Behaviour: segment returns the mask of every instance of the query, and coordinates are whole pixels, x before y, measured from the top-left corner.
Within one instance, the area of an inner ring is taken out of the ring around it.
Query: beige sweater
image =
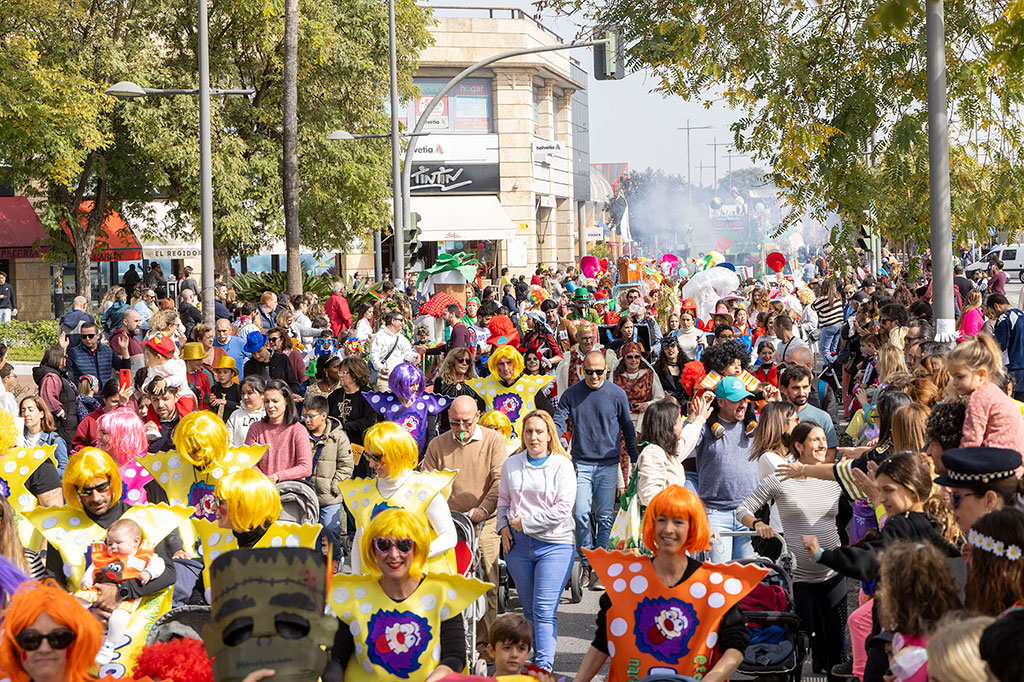
[[[661,446],[650,444],[642,450],[637,461],[638,473],[638,497],[641,505],[648,506],[655,495],[671,485],[685,485],[685,472],[682,461],[692,455],[698,437],[705,423],[702,418],[693,422],[687,421],[683,427],[675,456],[669,456]]]
[[[449,508],[455,512],[466,513],[477,506],[484,510],[489,518],[495,515],[498,497],[501,469],[507,457],[507,447],[503,436],[496,431],[485,427],[477,426],[480,437],[461,443],[455,439],[451,431],[441,434],[429,443],[420,468],[423,472],[447,469],[459,471],[452,484],[452,491],[448,499]]]

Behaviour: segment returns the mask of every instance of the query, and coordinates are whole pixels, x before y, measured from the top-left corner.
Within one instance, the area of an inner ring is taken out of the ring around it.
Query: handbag
[[[638,475],[639,467],[634,467],[626,492],[620,496],[619,505],[610,534],[607,549],[612,550],[617,550],[636,555],[652,555],[642,543],[642,513],[637,492],[638,488]]]

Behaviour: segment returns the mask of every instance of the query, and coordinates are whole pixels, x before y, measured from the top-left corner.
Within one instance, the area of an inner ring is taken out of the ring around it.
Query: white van
[[[1016,277],[1024,284],[1024,244],[1011,244],[995,247],[981,260],[967,266],[965,270],[968,277],[976,270],[987,270],[990,260],[997,259],[1003,262],[1003,269],[1007,274],[1008,278]]]

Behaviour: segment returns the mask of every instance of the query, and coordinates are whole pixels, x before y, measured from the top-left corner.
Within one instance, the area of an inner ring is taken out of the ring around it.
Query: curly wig
[[[411,401],[426,391],[425,379],[422,371],[414,364],[402,362],[391,371],[388,381],[389,390],[402,400]]]
[[[110,435],[108,452],[119,465],[134,461],[136,457],[147,453],[148,443],[143,422],[138,415],[137,411],[127,407],[121,407],[101,415],[98,420],[98,427]]]
[[[710,372],[714,371],[720,374],[736,360],[740,360],[742,369],[746,370],[749,365],[749,352],[745,350],[741,343],[735,340],[728,340],[711,346],[702,353],[701,360],[706,371]]]
[[[136,679],[149,678],[166,682],[213,682],[212,665],[211,660],[207,655],[203,641],[191,638],[177,638],[164,642],[157,642],[144,646],[138,654],[132,674]]]
[[[408,431],[396,422],[384,421],[376,424],[366,431],[364,437],[364,453],[368,454],[372,453],[381,455],[383,464],[389,477],[393,479],[416,467],[419,460],[419,451],[416,442]]]
[[[381,574],[378,564],[374,542],[377,538],[412,539],[414,546],[409,572],[412,577],[418,579],[424,574],[430,543],[430,534],[423,518],[404,509],[387,509],[374,518],[363,533],[360,545],[361,564],[364,572],[378,579]]]
[[[655,526],[658,516],[663,516],[689,520],[689,533],[680,551],[685,552],[694,552],[706,550],[709,546],[710,530],[705,509],[702,502],[694,493],[679,485],[671,485],[655,495],[645,511],[642,526],[642,537],[644,545],[653,553],[657,553],[657,542]]]
[[[66,651],[66,682],[88,682],[95,679],[89,672],[103,639],[103,630],[98,621],[70,594],[57,585],[52,579],[41,583],[29,580],[17,591],[3,615],[3,629],[0,635],[0,668],[14,682],[30,682],[30,677],[22,668],[22,650],[16,640],[16,636],[31,626],[40,615],[45,613],[58,623],[75,633],[75,638]]]
[[[680,378],[680,383],[688,395],[693,396],[694,389],[705,377],[707,373],[703,363],[697,359],[686,363],[683,367]]]
[[[62,487],[65,500],[67,505],[77,509],[82,509],[82,504],[78,494],[79,490],[87,485],[92,481],[98,479],[109,479],[111,493],[114,501],[120,500],[122,493],[122,482],[117,464],[108,454],[97,448],[87,446],[70,457],[65,469]]]
[[[177,453],[194,466],[202,470],[208,470],[224,461],[229,442],[228,431],[223,421],[216,415],[208,411],[195,411],[182,418],[174,431],[173,438]]]

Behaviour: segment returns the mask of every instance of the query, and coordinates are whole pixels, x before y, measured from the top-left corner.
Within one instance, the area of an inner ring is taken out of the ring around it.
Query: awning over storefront
[[[91,262],[104,262],[138,260],[142,260],[142,252],[140,244],[126,223],[117,212],[113,212],[105,220],[97,239],[97,249],[92,253]],[[82,202],[80,208],[83,213],[82,222],[84,226],[88,212],[92,210],[92,201]],[[65,231],[73,245],[73,240],[70,230],[65,226]]]
[[[411,211],[419,214],[420,240],[437,242],[478,239],[483,240],[505,240],[515,238],[515,228],[495,195],[466,195],[464,196],[447,196],[411,197]]]
[[[25,258],[33,258],[41,256],[48,249],[44,247],[39,250],[33,245],[40,240],[46,239],[48,235],[27,197],[0,197],[0,259]]]
[[[134,234],[139,238],[143,258],[150,260],[167,260],[193,258],[201,258],[201,247],[198,236],[194,238],[171,237],[174,225],[168,217],[171,206],[162,200],[148,203],[148,208],[152,210],[152,215],[146,217],[130,215],[128,221]],[[152,237],[144,236],[152,233]]]

